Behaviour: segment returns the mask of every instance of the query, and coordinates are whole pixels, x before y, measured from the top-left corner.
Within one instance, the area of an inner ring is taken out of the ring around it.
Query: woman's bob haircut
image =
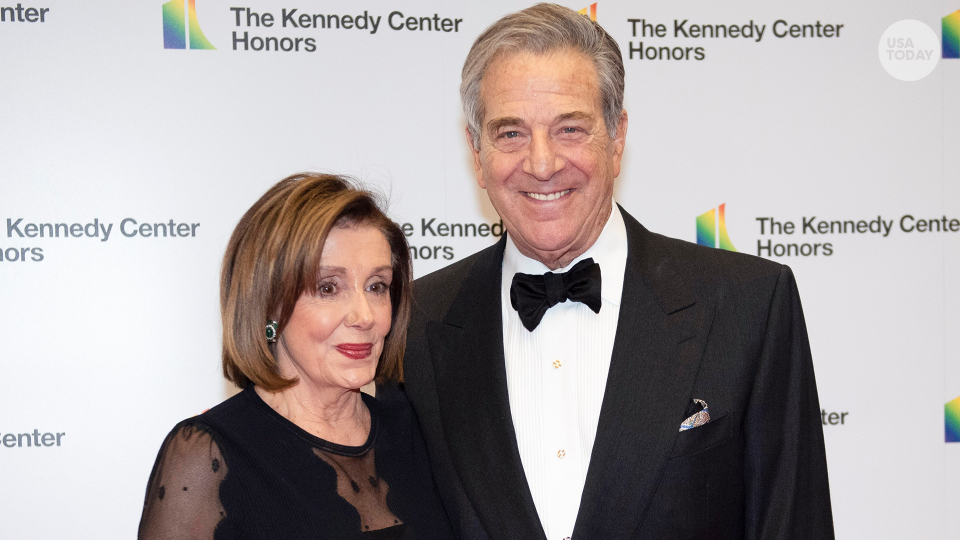
[[[240,388],[253,384],[271,392],[295,385],[298,380],[281,377],[277,363],[275,345],[267,342],[265,328],[269,320],[278,320],[278,335],[282,335],[300,295],[316,293],[321,255],[329,231],[336,227],[371,226],[381,231],[390,246],[393,276],[390,291],[392,326],[385,338],[384,348],[376,369],[375,382],[402,381],[402,364],[410,315],[412,270],[405,236],[399,227],[385,215],[377,197],[347,177],[314,173],[302,173],[287,177],[268,190],[243,216],[234,230],[225,252],[220,283],[220,298],[223,329],[222,362],[224,376]]]

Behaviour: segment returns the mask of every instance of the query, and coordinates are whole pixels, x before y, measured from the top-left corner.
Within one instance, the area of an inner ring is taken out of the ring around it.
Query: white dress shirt
[[[510,286],[515,273],[541,274],[552,271],[540,262],[522,255],[508,235],[503,261],[501,294],[505,361],[511,413],[516,432],[521,460],[537,511],[548,540],[561,540],[572,535],[576,520],[597,428],[616,333],[627,254],[627,237],[622,215],[614,202],[611,215],[593,246],[557,273],[565,271],[581,260],[593,258],[601,267],[601,310],[596,314],[583,303],[567,301],[551,307],[532,333],[524,327],[510,301]]]

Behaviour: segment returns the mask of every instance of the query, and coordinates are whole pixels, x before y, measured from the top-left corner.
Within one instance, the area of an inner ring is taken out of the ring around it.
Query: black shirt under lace
[[[408,404],[397,401],[382,402],[363,394],[363,399],[371,414],[371,429],[367,441],[358,447],[341,446],[310,435],[266,405],[252,386],[205,413],[179,423],[164,441],[149,481],[138,536],[141,540],[176,539],[434,539],[454,538],[433,485],[419,426]]]

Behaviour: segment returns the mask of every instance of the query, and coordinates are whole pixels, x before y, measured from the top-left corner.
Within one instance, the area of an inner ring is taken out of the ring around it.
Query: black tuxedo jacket
[[[818,540],[834,538],[820,413],[807,335],[794,278],[788,267],[751,256],[707,248],[652,233],[623,211],[629,247],[617,333],[594,446],[573,536],[573,540],[724,538]],[[545,539],[523,470],[510,411],[503,352],[500,285],[505,238],[496,245],[416,281],[414,306],[405,361],[405,390],[416,411],[424,433],[439,493],[461,539]],[[681,433],[678,429],[694,397],[708,402],[711,423]]]

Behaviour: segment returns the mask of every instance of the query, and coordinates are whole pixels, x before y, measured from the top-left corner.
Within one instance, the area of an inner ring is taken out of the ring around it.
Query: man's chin
[[[552,260],[570,250],[575,248],[576,244],[576,239],[575,235],[569,234],[557,234],[545,235],[539,230],[537,234],[520,237],[516,235],[513,236],[514,241],[518,248],[526,255],[544,262],[543,258],[545,257]],[[530,253],[536,254],[536,256],[531,255]]]

